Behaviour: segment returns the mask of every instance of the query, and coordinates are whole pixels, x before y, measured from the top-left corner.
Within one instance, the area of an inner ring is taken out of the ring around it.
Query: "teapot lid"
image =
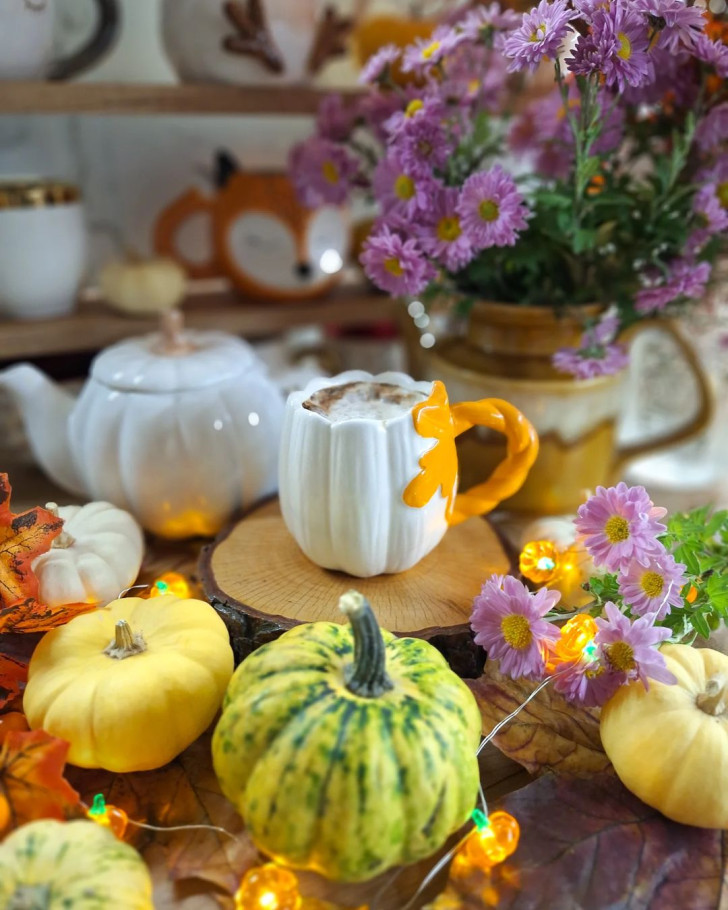
[[[178,392],[204,388],[235,377],[260,363],[250,344],[224,332],[183,330],[181,312],[172,311],[162,316],[162,328],[160,332],[122,341],[101,352],[94,360],[91,367],[91,377],[115,390],[154,393]]]

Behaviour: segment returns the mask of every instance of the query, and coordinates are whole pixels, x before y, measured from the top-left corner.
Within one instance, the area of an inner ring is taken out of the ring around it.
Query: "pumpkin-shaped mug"
[[[292,393],[287,400],[279,465],[280,504],[285,524],[307,557],[322,567],[361,577],[400,572],[412,567],[439,543],[449,527],[473,516],[485,514],[520,488],[538,454],[538,438],[531,424],[514,406],[496,398],[450,405],[442,382],[418,382],[403,373],[390,372],[377,375],[351,370],[333,378],[312,380],[303,391]],[[473,426],[487,427],[506,435],[507,455],[486,482],[458,494],[458,466],[455,438]]]

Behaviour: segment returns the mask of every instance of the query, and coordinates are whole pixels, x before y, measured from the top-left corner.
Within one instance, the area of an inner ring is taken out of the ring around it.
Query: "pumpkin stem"
[[[367,599],[359,592],[352,590],[340,597],[339,607],[351,624],[354,641],[354,662],[347,670],[346,686],[350,692],[365,698],[375,698],[392,689],[394,684],[386,672],[386,647],[375,616]]]
[[[115,637],[106,648],[103,653],[111,658],[121,660],[142,653],[148,649],[144,639],[140,633],[133,633],[127,621],[122,619],[116,623],[115,630]]]
[[[715,677],[708,680],[705,687],[705,691],[699,694],[696,699],[696,703],[699,708],[707,714],[717,716],[725,713],[727,707],[728,695],[725,690],[726,680],[721,677]]]
[[[65,549],[75,544],[76,540],[70,533],[66,531],[64,527],[60,534],[52,541],[51,546],[53,548],[60,548]],[[56,502],[48,502],[45,507],[55,518],[59,518],[59,508]]]
[[[9,903],[5,906],[5,910],[47,910],[50,904],[51,896],[51,889],[49,885],[45,884],[35,884],[33,885],[18,885],[12,894],[9,899]]]

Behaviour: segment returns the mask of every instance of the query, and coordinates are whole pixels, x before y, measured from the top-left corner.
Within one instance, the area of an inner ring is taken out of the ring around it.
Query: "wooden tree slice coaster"
[[[231,526],[201,552],[199,570],[205,594],[227,624],[237,661],[299,623],[317,621],[345,622],[337,606],[340,595],[354,587],[370,599],[381,626],[401,636],[412,636],[428,640],[444,654],[454,671],[464,677],[477,677],[482,671],[485,655],[473,642],[468,622],[474,597],[490,573],[508,573],[510,562],[494,529],[484,520],[476,517],[450,529],[438,547],[408,572],[362,579],[326,570],[308,560],[286,528],[276,500],[271,500]]]

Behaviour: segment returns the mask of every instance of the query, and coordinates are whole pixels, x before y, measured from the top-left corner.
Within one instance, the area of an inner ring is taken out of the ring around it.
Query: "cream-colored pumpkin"
[[[211,723],[220,706],[233,670],[233,655],[225,625],[213,608],[203,601],[166,595],[152,599],[128,598],[115,601],[107,607],[81,616],[46,634],[36,648],[29,667],[23,706],[31,729],[41,729],[70,743],[68,762],[83,767],[100,767],[121,773],[154,769],[167,764],[200,736]]]
[[[183,268],[171,258],[161,257],[144,260],[133,260],[113,262],[103,268],[99,276],[99,284],[101,292],[108,303],[121,311],[132,314],[155,314],[174,308],[183,300],[187,289],[187,277]]]
[[[151,877],[144,861],[131,846],[117,839],[111,832],[92,821],[79,820],[63,823],[53,820],[40,820],[26,824],[11,833],[0,845],[0,909],[5,910],[108,910],[153,910]]]
[[[41,601],[53,607],[73,603],[106,604],[135,582],[143,559],[144,540],[141,528],[129,513],[106,502],[95,502],[82,506],[59,507],[50,502],[46,507],[64,520],[63,532],[53,542],[50,550],[33,561],[33,571],[40,582],[39,596]]]
[[[628,789],[646,803],[677,822],[708,828],[728,829],[728,657],[714,650],[667,644],[660,649],[668,668],[677,678],[677,684],[669,685],[652,681],[647,691],[637,682],[621,687],[602,709],[600,726],[603,745],[620,779]]]

